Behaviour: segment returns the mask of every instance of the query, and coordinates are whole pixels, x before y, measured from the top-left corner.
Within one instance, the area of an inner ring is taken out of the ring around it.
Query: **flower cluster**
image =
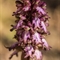
[[[14,51],[9,58],[10,60],[13,56],[14,55],[18,56],[18,52],[22,50],[23,52],[24,50],[25,57],[23,58],[28,58],[28,57],[32,59],[32,60],[36,59],[37,60],[42,60],[42,54],[41,50],[50,50],[50,47],[45,39],[44,35],[46,34],[46,35],[50,34],[48,30],[47,29],[48,25],[49,27],[48,19],[49,17],[46,10],[46,3],[44,1],[38,0],[17,0],[15,1],[17,9],[14,13],[13,11],[13,16],[17,17],[16,18],[15,23],[17,24],[13,25],[10,25],[13,27],[9,30],[11,31],[15,30],[16,31],[16,35],[15,33],[14,38],[18,41],[9,47],[5,47],[9,49],[9,51],[14,50]]]

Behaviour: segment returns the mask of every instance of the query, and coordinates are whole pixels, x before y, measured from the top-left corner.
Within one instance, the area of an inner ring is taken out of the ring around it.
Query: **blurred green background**
[[[5,46],[9,46],[15,42],[16,40],[13,39],[13,37],[15,33],[15,31],[11,32],[10,31],[11,26],[9,25],[14,24],[15,18],[16,17],[12,17],[12,12],[15,11],[16,11],[15,2],[15,0],[0,0],[0,60],[10,60],[8,59],[10,55],[13,51],[9,52],[4,46],[5,44]],[[49,25],[48,29],[51,33],[51,35],[47,36],[46,35],[46,39],[50,46],[52,46],[52,49],[49,51],[43,52],[43,60],[60,60],[60,0],[44,0],[47,4],[47,11],[50,13],[48,13],[51,18],[49,20],[50,27]],[[18,59],[15,55],[11,60],[21,60],[21,53],[20,51]]]

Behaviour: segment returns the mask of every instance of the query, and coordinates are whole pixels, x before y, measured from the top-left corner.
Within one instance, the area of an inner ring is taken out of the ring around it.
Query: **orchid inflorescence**
[[[50,50],[50,47],[45,39],[45,37],[43,36],[48,35],[50,34],[48,30],[47,29],[48,25],[49,27],[48,18],[50,18],[47,13],[46,8],[46,3],[44,1],[38,0],[17,0],[15,1],[17,9],[15,12],[13,12],[12,16],[15,16],[16,18],[15,23],[17,24],[13,25],[10,25],[13,27],[9,30],[11,31],[15,30],[16,31],[16,35],[15,33],[14,38],[18,41],[9,47],[5,47],[9,49],[9,51],[14,50],[15,50],[11,55],[9,58],[10,60],[13,56],[14,55],[18,56],[18,52],[20,52],[22,50],[23,51],[25,55],[24,58],[28,58],[28,57],[32,59],[32,60],[36,59],[34,60],[42,60],[42,54],[41,50]]]

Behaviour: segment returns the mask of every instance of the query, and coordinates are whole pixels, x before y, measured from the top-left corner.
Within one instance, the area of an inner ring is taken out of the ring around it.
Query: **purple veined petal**
[[[40,14],[40,11],[43,15],[47,13],[40,7],[36,7],[37,10]]]
[[[26,44],[27,39],[31,37],[30,36],[29,32],[25,32],[23,39]]]
[[[28,52],[29,56],[32,57],[32,53],[34,50],[32,47]]]
[[[36,29],[37,27],[40,28],[40,19],[36,17],[35,18],[32,22],[32,25],[33,23]]]
[[[33,55],[33,57],[36,57],[36,60],[42,60],[42,52],[37,49],[36,49]]]
[[[27,18],[24,16],[20,15],[21,20],[25,20]]]
[[[44,49],[44,47],[48,50],[50,50],[50,48],[47,42],[43,37],[42,40],[43,44],[44,42],[43,47]]]
[[[23,8],[24,11],[28,11],[30,8],[31,7],[27,6]]]
[[[47,33],[47,30],[44,22],[42,21],[41,20],[41,25],[44,30],[45,33]]]
[[[25,47],[24,51],[26,51],[30,50],[31,46],[26,46],[28,47]]]
[[[32,52],[35,50],[32,49],[30,50],[29,50],[24,58],[27,58],[29,56],[31,59],[32,57]]]
[[[28,56],[32,57],[32,53],[34,50],[32,46],[28,46],[23,50],[26,51],[26,55],[25,58],[29,57]]]
[[[25,3],[25,5],[23,9],[24,11],[28,11],[30,8],[31,4],[29,0],[25,0],[27,1],[24,0]]]
[[[41,42],[41,38],[39,34],[40,33],[35,32],[33,36],[32,35],[33,39],[33,42],[35,39],[36,44],[41,43],[43,42]]]
[[[20,20],[17,25],[16,28],[17,30],[21,25],[22,27],[23,22],[24,21]]]

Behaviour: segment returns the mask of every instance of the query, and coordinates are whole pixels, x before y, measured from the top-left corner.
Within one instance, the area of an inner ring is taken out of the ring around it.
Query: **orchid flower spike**
[[[28,58],[26,59],[29,60],[31,58],[33,60],[42,60],[43,59],[42,50],[50,50],[50,46],[49,45],[43,36],[45,36],[45,34],[48,34],[47,26],[49,25],[48,20],[49,16],[48,18],[48,13],[46,11],[46,6],[47,6],[45,2],[41,0],[17,0],[15,1],[17,9],[15,12],[13,12],[12,16],[15,16],[16,20],[15,21],[16,24],[14,25],[10,25],[13,27],[9,30],[12,31],[14,31],[15,29],[16,33],[14,36],[14,39],[18,41],[16,42],[12,45],[9,47],[8,46],[6,47],[9,51],[13,50],[14,51],[9,58],[10,60],[15,54],[18,58],[18,53],[21,51],[23,51],[25,54],[24,58]]]

